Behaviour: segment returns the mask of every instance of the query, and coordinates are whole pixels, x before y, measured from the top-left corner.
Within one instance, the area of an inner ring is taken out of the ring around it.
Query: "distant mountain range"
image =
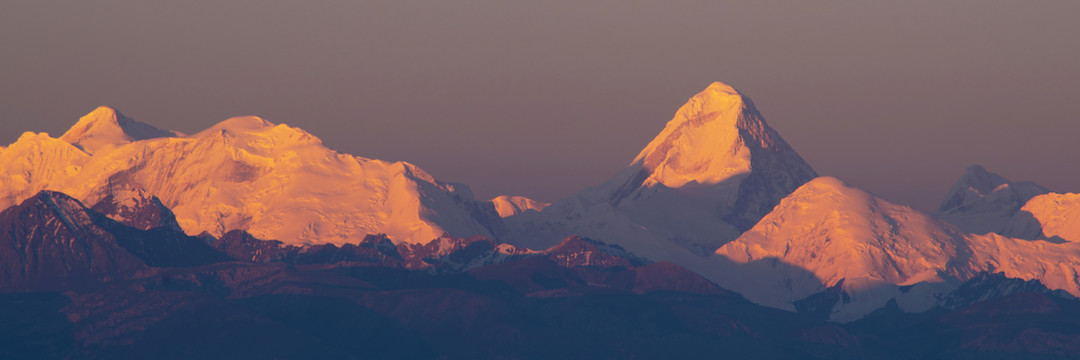
[[[1056,194],[1034,183],[1012,182],[979,166],[970,167],[948,193],[938,213],[928,214],[884,200],[835,178],[819,175],[765,121],[749,98],[726,84],[714,83],[688,101],[628,166],[604,183],[550,204],[515,195],[477,201],[466,186],[442,182],[417,167],[338,153],[307,132],[254,117],[231,118],[191,136],[138,122],[107,106],[94,110],[59,138],[28,132],[0,151],[0,301],[10,309],[0,319],[0,344],[12,342],[7,354],[18,357],[158,357],[171,348],[180,357],[233,354],[259,338],[276,339],[265,357],[301,357],[297,347],[318,346],[326,357],[589,357],[622,358],[681,342],[683,355],[701,358],[720,343],[736,354],[790,357],[911,358],[947,354],[974,357],[990,354],[1080,357],[1080,339],[1066,329],[1080,325],[1080,194]],[[165,339],[215,322],[222,330],[188,339],[213,344],[205,349],[178,350]],[[927,341],[936,347],[920,350],[904,348],[907,341]],[[347,326],[345,319],[368,322],[379,328]],[[538,346],[548,340],[560,348]]]
[[[82,118],[74,127],[57,140],[45,134],[26,133],[0,153],[1,188],[0,207],[11,206],[45,189],[64,192],[91,204],[113,192],[137,189],[154,195],[175,212],[178,224],[191,235],[207,232],[218,237],[231,229],[242,229],[261,237],[277,239],[293,244],[344,243],[372,234],[386,234],[396,241],[422,244],[445,233],[465,237],[478,234],[492,236],[491,224],[498,224],[498,215],[489,203],[475,200],[466,186],[440,182],[414,165],[402,162],[392,163],[338,153],[323,146],[320,140],[304,131],[284,125],[275,125],[256,117],[233,117],[195,135],[179,136],[127,118],[109,107],[101,107]]]

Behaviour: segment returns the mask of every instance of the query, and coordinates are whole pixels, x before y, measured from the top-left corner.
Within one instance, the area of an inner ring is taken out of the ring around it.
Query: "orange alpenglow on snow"
[[[396,242],[425,243],[446,233],[457,236],[492,235],[484,222],[497,217],[493,209],[475,200],[466,186],[440,182],[411,163],[387,162],[339,153],[323,146],[321,140],[300,129],[271,123],[258,117],[233,117],[195,135],[175,137],[177,133],[162,131],[127,118],[104,106],[85,116],[59,140],[44,134],[26,134],[0,154],[2,195],[0,206],[11,206],[45,189],[64,192],[91,204],[117,189],[141,189],[157,197],[176,214],[177,221],[188,234],[207,232],[218,237],[231,229],[243,229],[259,237],[293,243],[342,243],[358,241],[368,234],[384,233]]]
[[[209,233],[218,236],[235,229],[289,244],[354,243],[370,234],[385,234],[394,242],[444,247],[447,237],[487,236],[508,247],[546,249],[575,234],[599,241],[649,260],[675,262],[762,305],[794,310],[806,299],[832,291],[843,293],[844,301],[821,305],[831,320],[853,321],[893,301],[904,311],[922,311],[937,305],[957,286],[987,270],[1010,277],[1038,281],[1050,288],[1080,294],[1080,194],[1057,194],[1031,183],[1013,183],[978,166],[970,168],[948,194],[937,217],[889,202],[832,177],[820,177],[764,120],[750,99],[726,84],[713,83],[690,99],[626,168],[604,183],[549,205],[519,196],[502,196],[478,202],[466,186],[441,182],[413,164],[376,160],[340,153],[325,147],[320,139],[300,129],[251,116],[230,118],[192,136],[163,130],[129,119],[108,106],[95,109],[59,138],[28,132],[0,152],[0,207],[9,207],[44,190],[62,191],[87,204],[112,206],[113,219],[141,228],[180,227],[189,234]]]
[[[1080,242],[1080,194],[1073,193],[1061,194],[1056,192],[1037,196],[1028,201],[1021,209],[1022,213],[1018,216],[1025,216],[1029,215],[1038,223],[1039,233],[1033,234],[1035,238],[1055,238],[1070,242]]]
[[[690,99],[676,111],[675,115],[629,165],[606,182],[554,203],[539,214],[526,213],[506,218],[511,230],[522,229],[509,237],[529,247],[545,248],[570,235],[576,234],[619,244],[636,253],[653,254],[656,259],[684,263],[678,259],[709,254],[754,224],[794,189],[817,176],[810,166],[766,123],[749,98],[726,84],[714,82]]]
[[[850,298],[832,310],[832,319],[842,321],[855,320],[883,306],[893,298],[904,311],[924,311],[937,304],[937,300],[961,282],[983,271],[1003,272],[1008,278],[1037,279],[1051,289],[1061,289],[1080,297],[1080,286],[1076,274],[1080,266],[1080,243],[1056,243],[1008,238],[997,234],[974,235],[908,207],[891,203],[830,177],[820,177],[804,185],[785,199],[753,228],[716,251],[717,255],[731,261],[734,265],[720,264],[717,271],[740,271],[740,276],[712,276],[723,287],[739,292],[751,300],[765,305],[791,309],[794,302],[839,284]],[[913,286],[901,291],[900,286]]]
[[[500,217],[507,217],[520,214],[527,211],[541,211],[551,204],[549,203],[540,202],[523,196],[504,196],[496,197],[490,200]]]

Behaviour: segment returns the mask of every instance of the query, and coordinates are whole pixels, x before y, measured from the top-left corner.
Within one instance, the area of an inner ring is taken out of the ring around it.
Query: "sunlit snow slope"
[[[180,133],[162,130],[147,124],[130,119],[111,107],[101,106],[83,117],[59,139],[76,146],[90,154],[97,154],[134,141],[181,135]]]
[[[545,203],[521,196],[504,196],[496,197],[490,200],[500,217],[507,217],[520,214],[527,211],[540,211],[550,205],[550,203]]]
[[[728,85],[717,82],[710,85],[683,105],[656,138],[652,140],[626,168],[604,184],[586,189],[577,195],[556,202],[539,213],[529,213],[509,217],[506,221],[513,242],[532,248],[547,248],[568,235],[578,234],[606,242],[619,244],[631,251],[653,259],[677,261],[687,253],[706,255],[752,226],[787,194],[816,175],[807,163],[767,124],[749,99]]]
[[[836,320],[854,320],[896,299],[901,309],[920,312],[933,306],[959,283],[982,271],[1004,272],[1007,277],[1039,280],[1052,289],[1061,289],[1080,296],[1077,273],[1080,268],[1080,244],[1006,238],[996,234],[972,235],[906,206],[891,203],[830,177],[820,177],[802,186],[788,197],[751,230],[716,251],[722,263],[717,267],[739,275],[713,274],[712,279],[723,286],[741,293],[752,301],[775,307],[794,309],[797,301],[839,285],[847,297],[832,308],[831,317]]]
[[[257,117],[233,117],[197,134],[181,137],[145,137],[172,133],[151,131],[149,125],[137,123],[103,107],[82,118],[64,137],[68,142],[29,132],[0,153],[0,166],[3,196],[0,206],[6,208],[44,189],[63,191],[91,204],[119,189],[141,189],[155,196],[174,211],[178,222],[189,235],[205,231],[218,236],[232,229],[243,229],[259,237],[293,243],[343,243],[363,238],[367,234],[384,233],[397,242],[424,243],[447,233],[455,236],[492,235],[486,226],[498,220],[491,204],[475,201],[465,186],[439,182],[418,167],[404,162],[393,163],[338,153],[322,145],[321,140],[300,129],[274,124]]]
[[[1025,239],[1049,239],[1055,241],[1080,242],[1080,194],[1068,194],[1054,193],[1043,187],[1030,182],[1012,182],[979,166],[973,166],[965,171],[964,176],[951,188],[942,206],[938,217],[966,231],[977,234],[995,233],[1009,237]]]
[[[1080,194],[1072,193],[1049,193],[1034,197],[1028,201],[1024,205],[1004,229],[1003,234],[1008,236],[1031,239],[1049,239],[1059,241],[1080,242]]]

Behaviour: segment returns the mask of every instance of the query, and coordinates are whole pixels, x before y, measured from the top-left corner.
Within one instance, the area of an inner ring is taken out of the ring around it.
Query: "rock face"
[[[151,232],[127,227],[88,209],[78,201],[62,193],[45,191],[0,214],[0,288],[27,290],[46,290],[88,286],[106,281],[130,278],[151,266],[188,266],[223,261],[227,258],[196,239],[166,228]]]
[[[213,247],[237,260],[258,263],[317,264],[332,264],[342,262],[355,262],[387,267],[402,267],[404,259],[397,250],[397,246],[384,236],[372,235],[366,237],[358,243],[339,246],[331,244],[322,244],[305,246],[289,245],[278,241],[257,239],[250,234],[241,230],[233,230],[213,242]]]
[[[121,189],[110,191],[90,209],[103,214],[116,221],[128,226],[143,230],[149,230],[161,227],[182,231],[172,211],[168,208],[156,197],[141,189]]]
[[[1034,293],[1049,295],[1064,299],[1076,298],[1062,290],[1051,290],[1037,280],[1024,280],[1007,277],[1001,273],[983,272],[966,281],[942,301],[942,306],[947,309],[956,309],[1015,294]]]
[[[714,83],[682,105],[675,116],[626,168],[604,184],[586,189],[577,195],[558,201],[537,214],[521,214],[505,219],[513,243],[532,248],[544,248],[569,235],[576,234],[621,246],[635,253],[654,260],[669,260],[681,263],[686,256],[706,255],[750,227],[766,214],[786,195],[816,175],[807,163],[767,124],[749,99],[726,84]]]
[[[177,224],[190,234],[206,232],[218,237],[233,229],[242,229],[262,238],[272,238],[295,244],[346,243],[382,232],[395,242],[426,243],[446,232],[459,237],[478,235],[493,236],[499,229],[499,218],[490,203],[475,200],[467,186],[440,182],[416,166],[402,162],[393,163],[342,154],[324,147],[319,139],[300,129],[274,124],[257,117],[231,118],[195,135],[178,137],[126,118],[109,108],[100,108],[85,117],[58,141],[45,134],[26,134],[0,154],[0,168],[7,176],[0,177],[0,208],[12,205],[43,189],[62,191],[93,205],[116,193],[116,189],[137,189],[157,198],[174,212]]]
[[[564,240],[557,245],[544,251],[543,254],[550,260],[564,267],[577,267],[606,268],[620,266],[642,266],[650,262],[627,252],[620,247],[606,244],[594,240],[573,236]]]
[[[214,242],[213,247],[237,260],[258,263],[316,264],[361,263],[367,266],[374,266],[440,272],[460,272],[479,267],[530,258],[543,258],[561,267],[599,269],[622,267],[637,267],[647,265],[649,261],[632,254],[617,246],[575,236],[569,237],[557,245],[545,250],[537,251],[516,247],[483,237],[458,238],[445,235],[425,244],[394,244],[384,235],[372,235],[355,244],[345,244],[341,246],[330,244],[298,246],[285,244],[279,241],[258,239],[243,231],[233,230]]]
[[[60,288],[96,283],[105,280],[123,278],[146,267],[145,263],[122,248],[116,238],[95,223],[92,214],[77,201],[63,194],[54,192],[44,192],[0,213],[0,270],[0,281],[3,287],[38,289]]]

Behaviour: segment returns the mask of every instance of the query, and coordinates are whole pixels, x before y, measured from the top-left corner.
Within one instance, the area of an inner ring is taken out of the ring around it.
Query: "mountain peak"
[[[741,100],[742,94],[730,85],[718,81],[712,83],[701,92],[694,97],[730,98],[735,97]]]
[[[980,234],[992,233],[1005,234],[1011,237],[1035,238],[1041,231],[1029,231],[1029,226],[1038,224],[1031,217],[1020,213],[1021,207],[1037,196],[1049,193],[1048,189],[1031,182],[1013,182],[978,165],[973,165],[965,170],[962,176],[950,189],[943,201],[937,214],[942,219],[969,233]]]
[[[908,285],[934,278],[955,268],[953,258],[962,249],[963,234],[927,215],[902,205],[894,204],[831,177],[820,177],[808,182],[785,198],[755,225],[735,240],[720,247],[715,253],[738,265],[724,271],[742,270],[755,280],[747,282],[739,278],[717,278],[720,286],[740,292],[752,301],[779,307],[840,284],[845,291],[869,289],[882,284]],[[888,298],[856,297],[833,310],[834,319],[854,319],[883,304]]]
[[[687,255],[706,255],[751,227],[776,206],[779,201],[801,185],[818,175],[764,120],[748,97],[726,84],[716,81],[689,99],[659,133],[628,166],[603,184],[585,189],[575,196],[561,200],[544,209],[539,215],[512,216],[508,228],[528,229],[513,235],[531,246],[545,246],[571,234],[578,234],[602,241],[619,244],[655,260],[676,260],[684,249]],[[660,254],[659,247],[670,248]],[[648,244],[643,239],[655,240]]]
[[[760,150],[794,153],[775,131],[768,126],[749,98],[743,95],[732,87],[720,82],[714,82],[705,89],[689,99],[677,112],[674,118],[668,122],[663,130],[639,154],[632,163],[641,165],[649,174],[646,185],[658,183],[674,188],[693,182],[709,185],[715,185],[751,172],[751,158]],[[812,172],[800,157],[794,166],[800,171]]]
[[[24,208],[31,207],[43,207],[48,209],[55,217],[59,219],[67,226],[73,230],[90,223],[91,219],[88,213],[88,208],[79,201],[64,193],[56,191],[44,190],[34,196],[24,201],[20,206]]]
[[[196,135],[220,133],[225,132],[235,134],[242,134],[256,132],[273,127],[274,124],[258,116],[242,116],[238,117],[232,117],[220,122]]]
[[[967,206],[986,197],[999,192],[1003,194],[1017,192],[1016,196],[1010,196],[1017,207],[1021,205],[1033,196],[1049,192],[1049,190],[1031,182],[1013,182],[995,173],[989,171],[979,165],[972,165],[966,169],[961,177],[950,189],[938,210],[943,213],[957,210],[963,206]]]
[[[84,116],[84,118],[101,119],[110,119],[115,123],[118,118],[124,118],[124,116],[116,109],[107,105],[103,105],[98,107],[94,110]]]
[[[117,110],[108,106],[101,106],[80,118],[77,123],[59,138],[64,141],[76,146],[88,153],[93,154],[135,141],[164,137],[173,137],[175,133],[159,129],[150,125],[136,121],[125,116]]]
[[[617,189],[611,199],[616,204],[627,196],[639,196],[635,192],[639,189],[660,187],[673,188],[685,188],[701,195],[710,194],[725,213],[723,220],[741,230],[747,229],[772,209],[779,200],[801,185],[817,176],[813,169],[767,124],[750,99],[730,86],[719,82],[714,82],[683,105],[660,133],[641,152],[620,178],[614,179]]]
[[[856,195],[862,195],[866,192],[855,188],[843,181],[837,178],[829,176],[820,176],[808,182],[803,186],[795,190],[792,194],[793,197],[803,193],[825,193],[849,196]]]
[[[989,173],[982,165],[978,164],[974,164],[965,169],[965,174],[971,173],[975,174],[982,173]]]
[[[980,165],[975,164],[967,168],[961,178],[960,182],[967,185],[981,194],[985,194],[991,192],[1000,185],[1010,182],[1007,179],[995,173],[990,172]]]
[[[178,231],[182,231],[172,211],[163,205],[159,198],[138,187],[128,187],[114,188],[110,187],[104,197],[91,207],[92,210],[99,212],[120,223],[143,230],[148,230],[159,227],[166,227]]]
[[[939,211],[944,212],[955,209],[966,204],[976,201],[991,193],[1000,186],[1008,183],[1009,181],[997,174],[989,172],[982,165],[972,165],[965,170],[960,178],[950,189],[945,199],[939,208]]]
[[[574,235],[568,237],[558,244],[542,252],[562,267],[594,267],[635,266],[646,265],[648,261],[634,255],[617,245],[613,245]]]

